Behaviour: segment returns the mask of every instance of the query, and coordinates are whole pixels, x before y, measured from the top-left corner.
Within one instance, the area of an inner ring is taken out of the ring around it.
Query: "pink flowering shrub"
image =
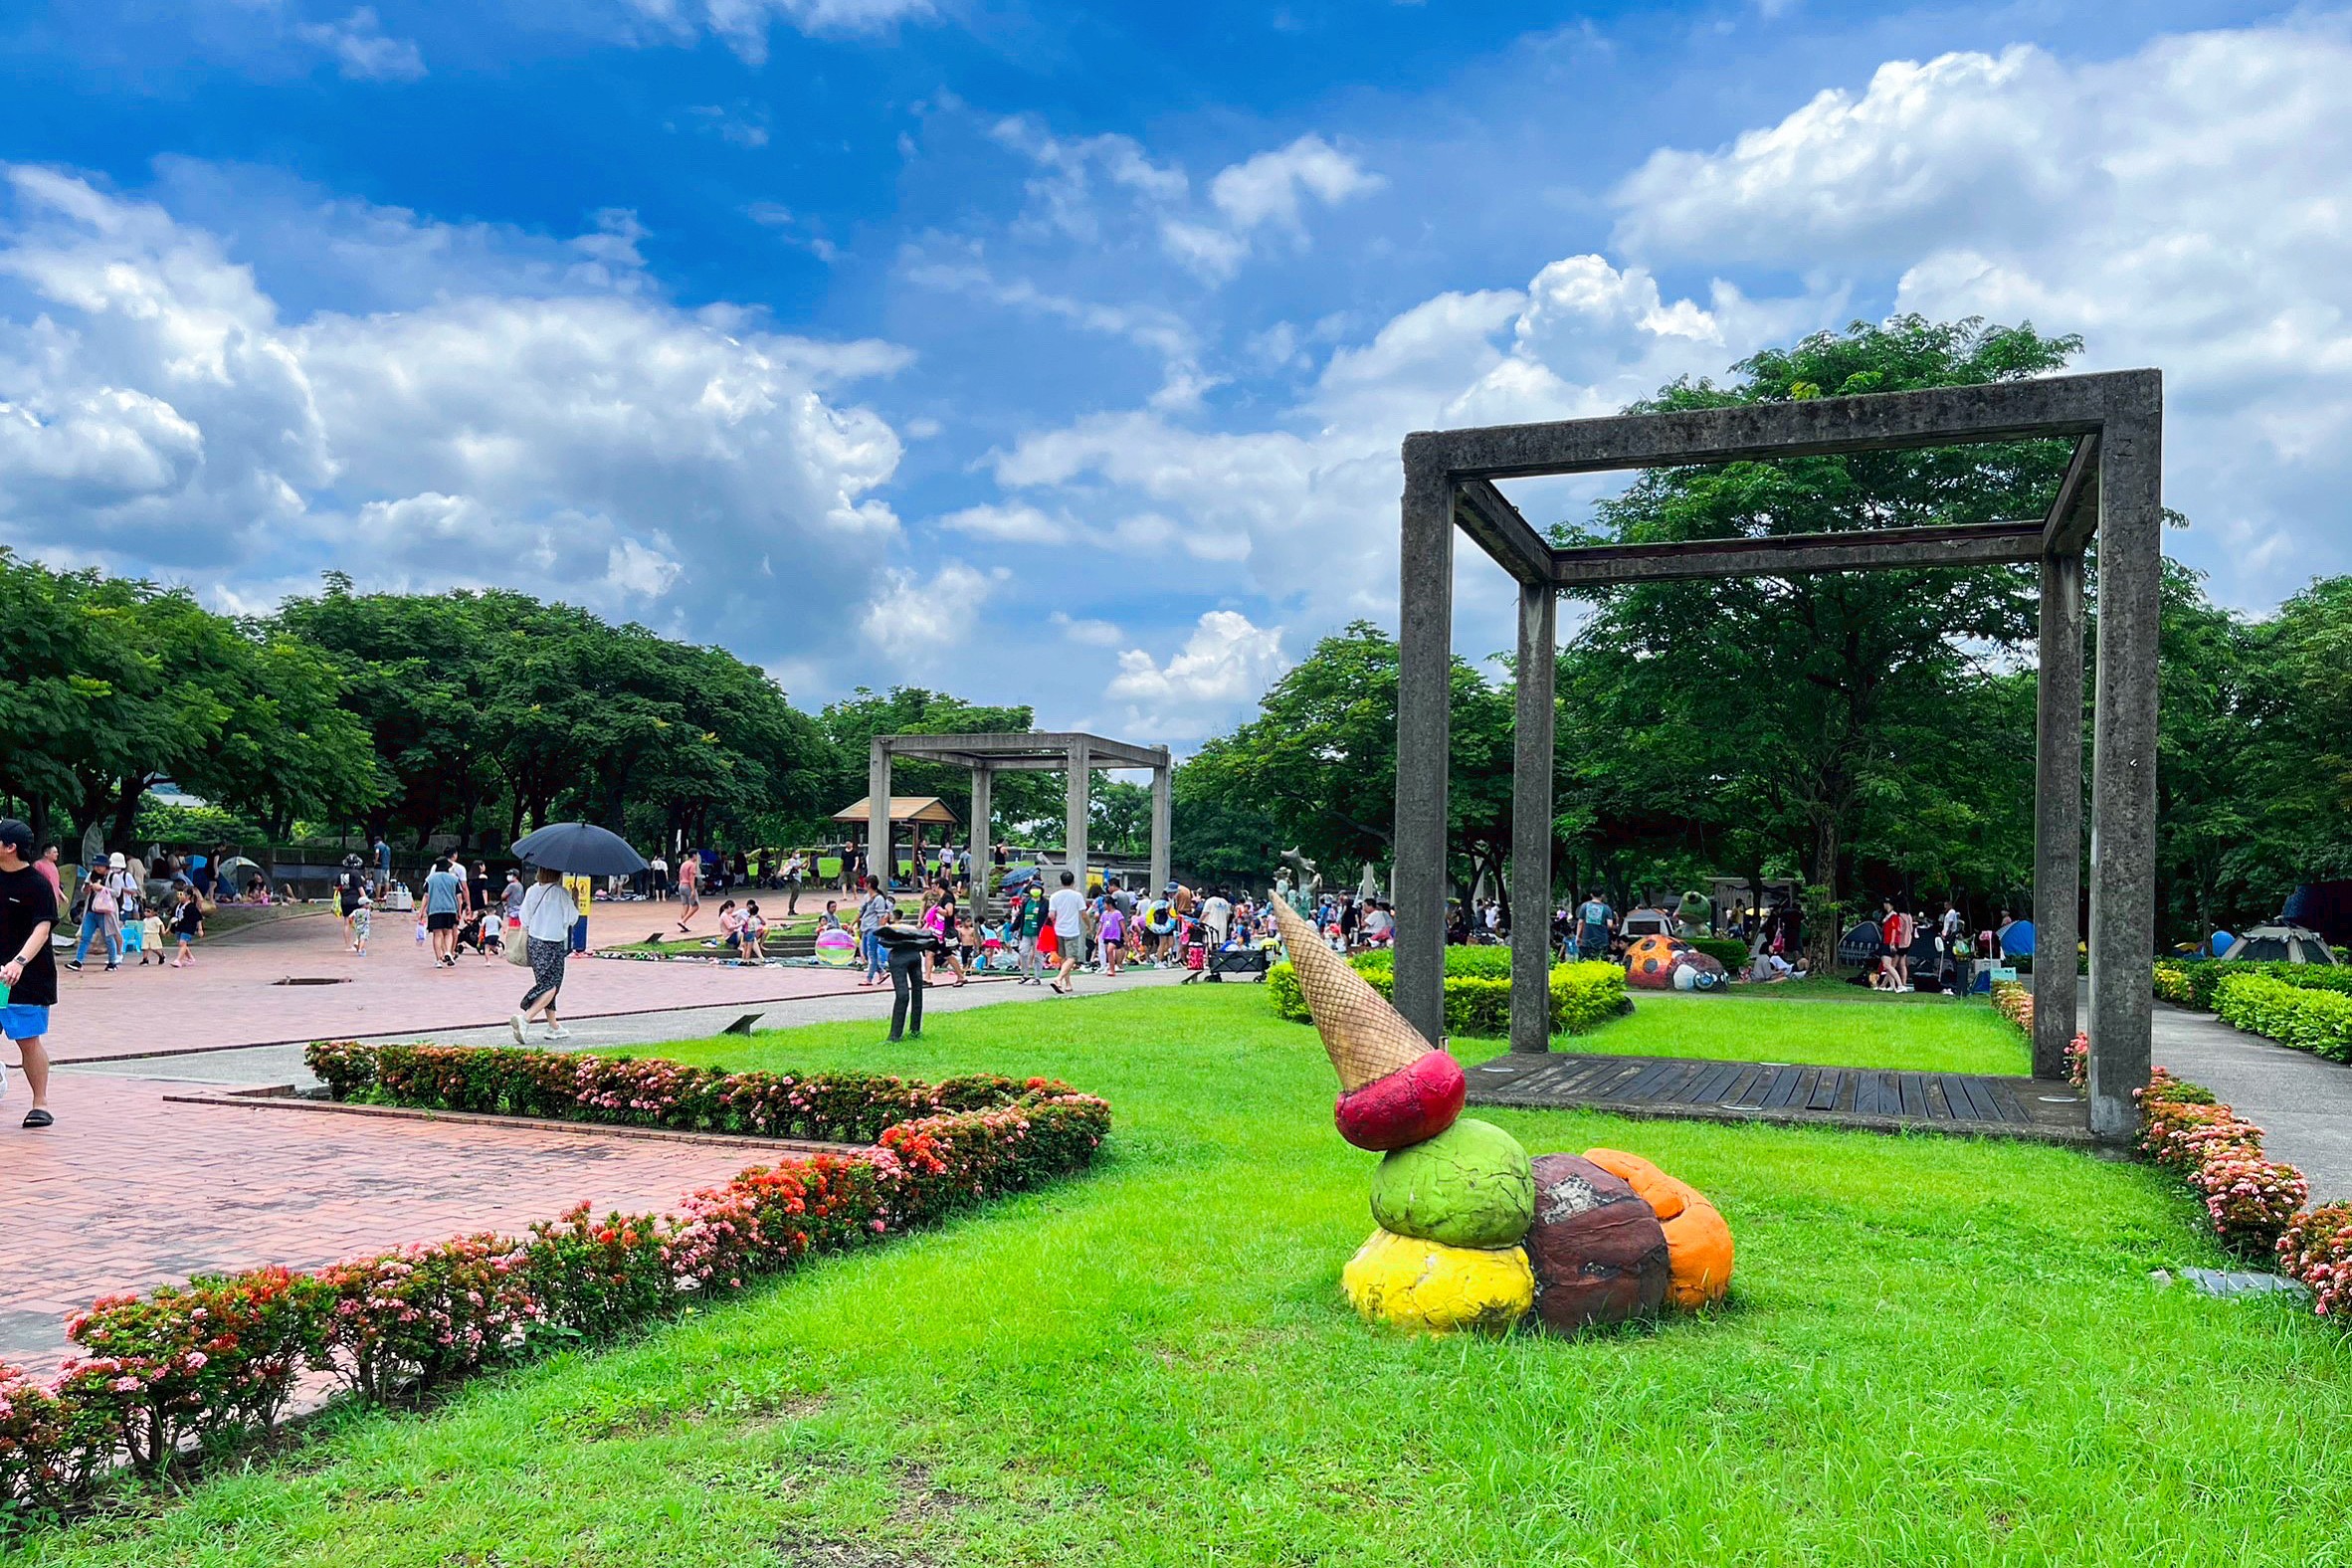
[[[2262,1156],[2262,1132],[2199,1086],[2182,1082],[2162,1068],[2156,1068],[2147,1086],[2137,1092],[2141,1115],[2140,1150],[2155,1163],[2177,1174],[2203,1197],[2216,1233],[2228,1247],[2249,1254],[2270,1252],[2309,1194],[2300,1171]]]
[[[2337,1203],[2318,1207],[2294,1218],[2278,1240],[2277,1251],[2282,1272],[2312,1289],[2316,1313],[2352,1327],[2352,1204]]]
[[[747,1168],[726,1183],[686,1194],[671,1214],[593,1217],[585,1203],[530,1228],[526,1241],[483,1234],[356,1259],[305,1274],[273,1268],[101,1300],[67,1325],[81,1352],[50,1385],[0,1365],[0,1537],[17,1521],[53,1516],[85,1501],[119,1461],[151,1473],[216,1441],[267,1428],[303,1372],[330,1372],[360,1398],[385,1403],[550,1341],[601,1340],[702,1293],[733,1291],[817,1253],[842,1251],[938,1220],[960,1208],[1087,1167],[1110,1127],[1107,1102],[1045,1079],[963,1078],[933,1086],[878,1078],[927,1113],[882,1127],[878,1147],[856,1156],[823,1154]],[[658,1074],[609,1077],[598,1067],[589,1081],[659,1103],[673,1081]],[[454,1092],[480,1081],[429,1058],[400,1065]],[[561,1061],[576,1087],[579,1060],[516,1052],[531,1075]],[[760,1074],[754,1093],[780,1092],[819,1080]],[[836,1077],[831,1114],[859,1097]]]

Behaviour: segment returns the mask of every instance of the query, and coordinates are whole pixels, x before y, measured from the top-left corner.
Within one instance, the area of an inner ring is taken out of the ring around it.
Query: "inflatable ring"
[[[1173,906],[1165,903],[1156,903],[1146,910],[1143,920],[1145,930],[1152,935],[1157,936],[1171,934],[1176,927]]]

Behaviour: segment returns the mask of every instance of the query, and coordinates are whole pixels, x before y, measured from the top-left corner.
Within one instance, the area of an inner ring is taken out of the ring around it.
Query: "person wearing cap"
[[[0,820],[0,1037],[16,1042],[33,1103],[22,1124],[32,1130],[51,1126],[55,1120],[47,1105],[49,1066],[45,1045],[50,1010],[57,1001],[57,971],[50,938],[60,909],[51,882],[34,867],[32,830],[22,820]]]
[[[122,951],[119,919],[122,895],[133,887],[124,855],[115,851],[104,864],[94,861],[87,883],[76,955],[68,967],[80,971],[95,936],[98,937],[106,955],[105,970],[110,973],[118,968]]]

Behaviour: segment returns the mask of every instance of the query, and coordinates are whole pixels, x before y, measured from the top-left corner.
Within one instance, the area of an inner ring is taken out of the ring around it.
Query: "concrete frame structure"
[[[1395,1003],[1432,1040],[1442,1035],[1454,530],[1459,526],[1520,584],[1514,799],[1546,802],[1545,810],[1514,812],[1510,886],[1514,908],[1548,910],[1552,889],[1551,822],[1556,599],[1560,591],[1644,581],[2004,563],[2038,563],[2042,582],[2036,816],[2034,1076],[2058,1079],[2077,1021],[2077,908],[2080,886],[2085,546],[2098,540],[2100,632],[2095,680],[2090,861],[2090,1126],[2102,1142],[2127,1142],[2137,1126],[2133,1092],[2149,1078],[2154,935],[2158,598],[2161,567],[2162,375],[2147,369],[1905,392],[1415,434],[1403,442],[1399,717],[1394,895],[1398,916]],[[2035,439],[2071,438],[2074,454],[2048,514],[2028,520],[1738,539],[1553,547],[1493,485],[1503,479]],[[1511,1049],[1547,1051],[1549,919],[1513,921]]]
[[[874,737],[870,748],[869,801],[885,803],[873,811],[868,833],[868,867],[886,868],[890,865],[887,811],[893,755],[965,766],[974,776],[970,832],[983,842],[991,835],[993,775],[1003,771],[1067,771],[1066,854],[1080,889],[1086,882],[1090,770],[1149,770],[1153,776],[1149,858],[1151,886],[1163,886],[1170,877],[1172,757],[1166,746],[1144,747],[1087,733],[1035,731],[952,734],[897,734]],[[987,843],[977,842],[974,860],[985,860]]]

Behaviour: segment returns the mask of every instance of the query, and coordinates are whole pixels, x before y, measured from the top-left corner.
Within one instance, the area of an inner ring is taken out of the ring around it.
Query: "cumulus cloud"
[[[985,572],[962,562],[948,562],[924,579],[911,570],[895,569],[884,572],[881,586],[861,609],[857,629],[876,657],[888,668],[908,677],[938,680],[944,661],[965,650],[973,640],[984,600],[1011,573],[1002,567]]]
[[[444,293],[408,307],[288,319],[259,278],[213,234],[55,170],[8,168],[0,239],[0,527],[34,552],[142,572],[162,569],[239,603],[332,565],[392,587],[499,582],[705,631],[760,617],[760,583],[784,576],[799,594],[854,604],[872,582],[872,541],[895,537],[898,518],[875,492],[894,474],[900,442],[879,415],[832,400],[836,387],[898,369],[904,352],[885,344],[817,342],[778,334],[738,309],[680,310],[618,284],[637,267],[635,219],[608,213],[578,248],[593,260],[546,276],[562,286],[546,294]],[[416,234],[397,233],[395,275],[409,279]],[[379,212],[345,240],[403,227]]]
[[[1183,646],[1162,664],[1140,647],[1119,653],[1117,673],[1103,689],[1105,697],[1125,704],[1129,727],[1178,741],[1200,739],[1222,725],[1234,709],[1254,701],[1287,666],[1279,629],[1262,629],[1238,611],[1218,610],[1203,614]]]
[[[2232,545],[2217,574],[2224,593],[2256,605],[2295,587],[2297,572],[2352,564],[2341,538],[2312,520],[2352,480],[2340,455],[2352,440],[2352,323],[2342,282],[2352,271],[2352,123],[2341,103],[2352,53],[2340,24],[2163,37],[2123,60],[2074,67],[2032,47],[1882,65],[1862,93],[1832,92],[1712,152],[1661,151],[1620,187],[1619,243],[1638,255],[1792,267],[1892,291],[1898,307],[1940,316],[1975,314],[2086,335],[2092,365],[2156,364],[2167,372],[2171,501]]]
[[[926,17],[935,12],[930,0],[627,0],[627,4],[653,35],[684,43],[706,35],[717,38],[746,63],[756,65],[765,62],[771,27],[780,24],[807,35],[855,35],[882,33],[901,21]]]
[[[1221,171],[1210,184],[1212,204],[1241,232],[1272,223],[1295,230],[1300,226],[1300,197],[1309,194],[1327,206],[1379,188],[1386,182],[1320,136],[1309,133],[1278,149],[1262,152]]]
[[[296,24],[294,34],[303,42],[323,51],[337,63],[339,74],[347,79],[409,81],[424,77],[426,69],[422,54],[415,42],[385,36],[374,8],[361,5],[340,21]]]

